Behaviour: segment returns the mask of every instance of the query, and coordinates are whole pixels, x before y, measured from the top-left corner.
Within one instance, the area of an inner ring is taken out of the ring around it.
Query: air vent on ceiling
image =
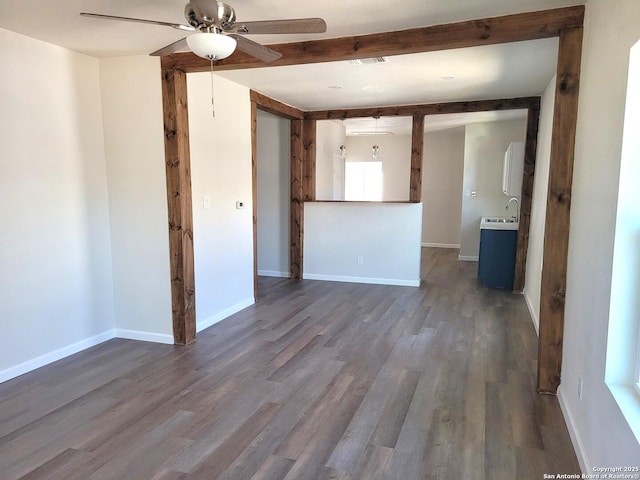
[[[373,57],[371,58],[354,59],[348,61],[352,65],[368,65],[388,62],[388,59],[385,57]]]

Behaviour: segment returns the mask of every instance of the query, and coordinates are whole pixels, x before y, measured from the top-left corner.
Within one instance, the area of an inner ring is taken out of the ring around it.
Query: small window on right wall
[[[631,48],[620,169],[618,201],[616,219],[610,307],[605,380],[636,437],[640,442],[640,188],[638,188],[640,177],[640,98],[640,41]]]

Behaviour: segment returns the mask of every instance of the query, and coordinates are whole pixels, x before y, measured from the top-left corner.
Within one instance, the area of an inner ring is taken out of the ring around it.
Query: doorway
[[[256,252],[258,276],[288,278],[290,269],[289,260],[290,176],[290,120],[264,111],[258,110],[256,114],[256,218]],[[255,298],[259,298],[258,290]]]

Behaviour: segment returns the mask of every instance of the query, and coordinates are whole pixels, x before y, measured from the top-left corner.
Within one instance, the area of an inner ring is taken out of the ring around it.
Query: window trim
[[[618,199],[616,218],[611,281],[609,320],[605,372],[605,382],[621,410],[624,417],[636,438],[640,443],[640,302],[637,289],[640,284],[640,274],[637,266],[640,262],[640,251],[637,244],[637,238],[640,227],[640,196],[634,182],[640,172],[640,138],[636,135],[640,124],[640,38],[630,49],[629,64],[621,154]]]

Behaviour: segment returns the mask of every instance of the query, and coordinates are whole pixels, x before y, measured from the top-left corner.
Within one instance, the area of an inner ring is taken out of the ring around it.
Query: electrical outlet
[[[363,256],[358,256],[357,259],[357,263],[358,265],[362,265],[364,264],[364,260]]]

